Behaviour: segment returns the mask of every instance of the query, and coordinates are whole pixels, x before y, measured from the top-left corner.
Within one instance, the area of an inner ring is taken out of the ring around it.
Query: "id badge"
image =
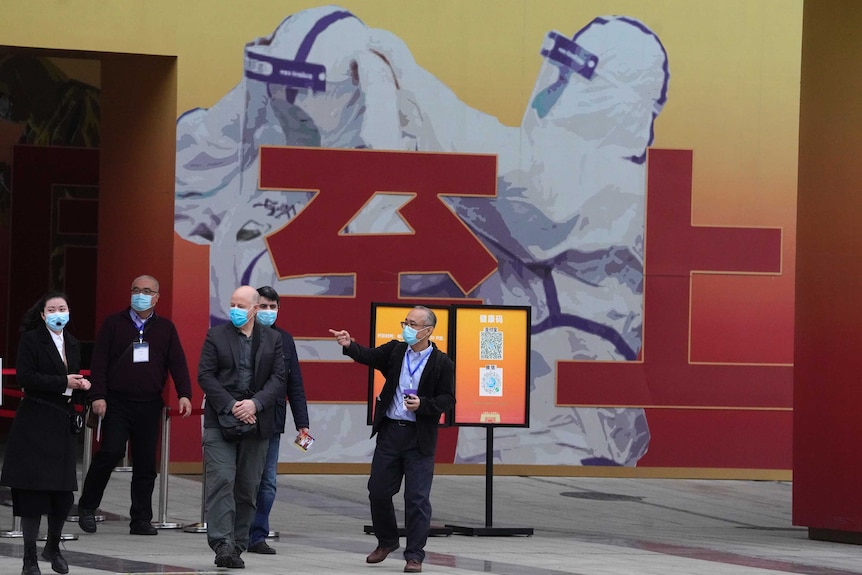
[[[133,363],[144,363],[149,362],[149,346],[148,342],[134,342],[133,345]]]

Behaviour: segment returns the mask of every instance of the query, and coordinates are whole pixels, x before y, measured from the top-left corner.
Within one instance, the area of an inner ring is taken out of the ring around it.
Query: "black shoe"
[[[52,569],[55,573],[65,574],[69,572],[68,564],[58,548],[50,548],[46,545],[41,554],[42,558],[47,561],[50,561]]]
[[[241,558],[239,553],[235,552],[230,556],[230,562],[229,567],[236,569],[241,569],[245,568],[245,561]]]
[[[217,547],[215,551],[216,555],[214,563],[219,567],[231,567],[234,550],[232,546],[225,542],[221,542]]]
[[[130,525],[130,534],[135,535],[142,535],[153,536],[158,534],[158,530],[148,521],[133,521]]]
[[[78,524],[83,531],[87,533],[95,533],[97,529],[97,523],[95,517],[95,509],[79,508],[79,515]]]
[[[36,542],[26,543],[25,542],[23,562],[22,575],[42,575],[38,565],[38,561],[36,549]]]
[[[258,554],[262,554],[273,555],[277,553],[275,549],[268,545],[264,539],[258,542],[253,544],[248,547],[248,551],[254,553]]]

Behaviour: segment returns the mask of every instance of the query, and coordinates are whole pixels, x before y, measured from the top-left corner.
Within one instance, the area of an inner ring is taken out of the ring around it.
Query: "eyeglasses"
[[[431,325],[429,324],[419,324],[411,322],[407,322],[401,321],[403,322],[400,322],[401,327],[403,328],[408,326],[414,329],[424,328],[427,327],[431,327]]]
[[[136,287],[131,289],[131,294],[137,295],[140,294],[148,295],[153,295],[159,293],[156,291],[154,291],[149,288],[145,288],[141,289]]]

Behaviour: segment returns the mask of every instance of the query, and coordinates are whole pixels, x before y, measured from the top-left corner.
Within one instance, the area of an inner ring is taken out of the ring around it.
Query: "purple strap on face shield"
[[[298,49],[294,60],[289,60],[267,56],[246,50],[245,56],[245,77],[272,84],[282,85],[288,88],[286,98],[288,102],[293,103],[298,89],[309,89],[315,92],[322,92],[326,90],[326,69],[323,65],[305,62],[318,36],[334,23],[347,18],[356,18],[351,12],[341,10],[330,13],[316,21],[314,25],[304,37]]]
[[[326,68],[322,65],[304,62],[278,59],[248,51],[246,51],[245,66],[245,77],[270,84],[276,84],[295,89],[308,89],[318,92],[325,91],[326,85]]]
[[[572,40],[552,30],[546,37],[546,42],[541,51],[541,55],[547,58],[557,65],[570,69],[588,80],[592,79],[599,61],[598,57],[580,46]],[[548,41],[554,42],[552,46],[548,47]]]

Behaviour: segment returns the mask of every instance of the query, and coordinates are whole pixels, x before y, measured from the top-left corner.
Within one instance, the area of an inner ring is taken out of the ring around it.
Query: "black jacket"
[[[294,339],[288,332],[276,326],[271,327],[282,336],[282,349],[284,357],[286,381],[286,396],[278,396],[275,415],[275,433],[283,433],[285,429],[287,403],[289,402],[296,429],[309,427],[309,418],[306,397]]]
[[[438,430],[438,424],[441,414],[450,410],[455,405],[454,374],[454,362],[431,342],[433,349],[422,372],[418,388],[420,405],[416,413],[417,439],[420,451],[426,455],[433,455],[436,449]],[[384,386],[379,396],[375,400],[374,418],[372,426],[372,437],[378,432],[387,410],[395,396],[395,391],[398,386],[403,362],[408,347],[406,343],[393,340],[375,348],[370,348],[351,342],[350,346],[343,348],[343,354],[349,356],[357,362],[368,365],[381,372],[386,378]]]
[[[240,335],[230,322],[211,328],[208,332],[201,352],[198,369],[198,383],[206,395],[206,403],[204,417],[204,428],[219,427],[218,413],[228,413],[236,400],[230,389],[235,386],[238,375]],[[275,415],[277,398],[285,396],[285,371],[281,336],[274,330],[266,328],[256,323],[254,329],[254,337],[260,337],[254,360],[254,393],[252,397],[260,406],[257,416],[261,438],[270,438],[275,431]]]
[[[4,459],[0,484],[21,489],[55,491],[77,491],[77,485],[75,436],[71,431],[69,412],[72,406],[63,394],[67,386],[67,375],[80,372],[80,347],[78,341],[65,330],[64,335],[65,352],[68,368],[64,363],[46,326],[22,333],[16,364],[17,381],[24,391],[24,397],[17,409]],[[75,391],[73,403],[84,403],[84,392]]]

